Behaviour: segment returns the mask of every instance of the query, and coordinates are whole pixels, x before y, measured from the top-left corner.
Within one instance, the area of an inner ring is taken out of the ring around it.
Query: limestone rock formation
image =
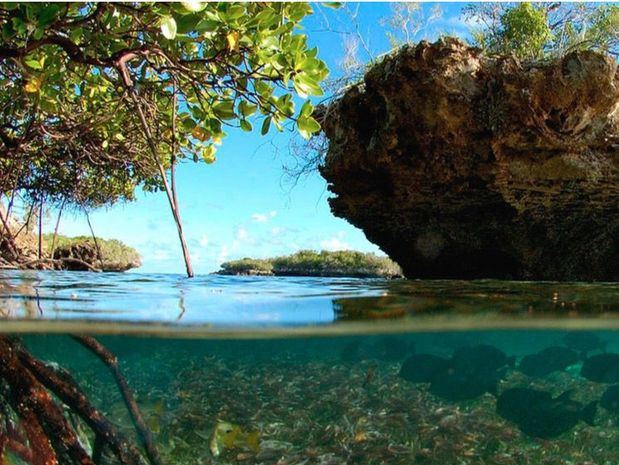
[[[456,39],[445,39],[432,44],[422,42],[414,47],[405,47],[370,69],[361,84],[352,87],[338,100],[325,109],[322,116],[329,147],[321,172],[335,196],[329,200],[334,213],[362,229],[367,237],[401,265],[408,278],[492,278],[575,280],[619,280],[619,75],[616,60],[594,52],[576,51],[554,61],[526,63],[511,57],[490,57]]]

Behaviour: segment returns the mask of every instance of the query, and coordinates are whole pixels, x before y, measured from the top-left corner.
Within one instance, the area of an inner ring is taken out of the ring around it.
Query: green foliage
[[[114,239],[105,239],[97,238],[97,243],[101,251],[102,265],[103,269],[115,269],[122,270],[139,266],[141,259],[140,254],[133,248],[128,246],[121,241]],[[63,248],[86,243],[94,246],[94,240],[89,236],[82,236],[70,237],[62,235],[56,236],[55,249]],[[53,234],[44,234],[43,239],[48,255],[51,256],[52,252],[51,248],[53,239]]]
[[[310,250],[302,250],[291,255],[265,259],[255,259],[247,258],[222,263],[220,274],[267,274],[295,276],[337,276],[360,277],[390,277],[401,276],[401,271],[398,265],[386,257],[381,257],[371,253],[363,253],[355,251],[338,251],[334,252],[324,251],[318,252]]]
[[[619,6],[615,4],[571,3],[540,3],[476,3],[468,5],[465,9],[465,16],[481,25],[481,28],[473,32],[474,43],[490,53],[513,54],[524,59],[537,59],[553,56],[559,56],[576,49],[596,50],[619,56]]]
[[[231,261],[221,264],[221,274],[230,274],[234,275],[238,274],[245,275],[251,274],[256,275],[271,275],[273,272],[273,266],[270,260],[262,259],[254,259],[245,257],[245,258]]]
[[[552,36],[550,29],[547,23],[547,18],[545,10],[533,6],[529,3],[522,3],[517,6],[505,12],[501,17],[501,23],[503,32],[502,37],[502,43],[498,44],[504,51],[513,53],[524,58],[541,58],[545,46]]]
[[[304,98],[323,94],[319,84],[329,73],[316,48],[308,48],[306,35],[299,33],[299,22],[313,10],[307,3],[188,3],[0,3],[0,105],[3,109],[0,119],[0,191],[21,190],[33,197],[91,206],[113,203],[121,199],[131,199],[137,185],[151,191],[163,188],[155,160],[151,160],[131,95],[138,95],[164,168],[169,168],[172,151],[177,158],[213,163],[228,126],[252,131],[256,119],[264,135],[273,127],[281,131],[285,122],[294,121],[305,138],[320,129],[310,112],[296,108],[294,95]]]

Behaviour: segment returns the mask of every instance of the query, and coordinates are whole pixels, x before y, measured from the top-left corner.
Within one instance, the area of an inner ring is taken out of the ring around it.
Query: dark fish
[[[491,345],[483,344],[474,346],[464,347],[456,350],[452,357],[452,368],[457,371],[474,372],[493,372],[507,366],[514,366],[515,361],[515,357],[509,357],[502,351]]]
[[[495,395],[497,390],[497,385],[503,374],[498,371],[474,371],[456,370],[452,369],[440,374],[434,378],[430,386],[430,392],[437,396],[450,401],[462,401],[476,398],[487,392]]]
[[[485,393],[496,394],[498,382],[504,377],[507,366],[514,364],[514,358],[506,356],[503,352],[491,345],[478,345],[457,349],[451,358],[449,370],[440,374],[433,379],[429,390],[435,395],[451,401],[459,401],[473,399]]]
[[[377,341],[374,347],[374,355],[377,359],[385,361],[394,361],[401,360],[411,353],[414,353],[414,344],[403,339],[392,336],[381,338]]]
[[[580,353],[585,358],[589,352],[597,350],[605,351],[607,343],[599,338],[596,334],[584,331],[574,331],[566,334],[563,339],[564,343],[570,348]]]
[[[497,399],[497,413],[503,418],[516,424],[520,430],[528,436],[546,439],[555,437],[571,429],[581,420],[592,426],[597,409],[597,402],[592,402],[583,407],[581,403],[570,399],[570,390],[555,398],[549,392],[526,388],[513,388],[503,392]]]
[[[579,358],[578,353],[568,348],[556,346],[546,348],[537,353],[523,357],[518,367],[520,371],[529,376],[536,377],[543,377],[555,371],[559,371],[578,362]]]
[[[357,361],[361,359],[361,354],[360,347],[361,349],[361,344],[359,340],[353,340],[345,345],[340,352],[340,360],[344,362]]]
[[[611,353],[605,353],[590,357],[585,360],[581,369],[581,376],[592,381],[606,383],[612,383],[619,382],[619,354]]]
[[[613,385],[608,387],[602,396],[600,401],[600,405],[610,412],[614,414],[619,414],[619,385]]]
[[[403,363],[399,374],[402,378],[413,383],[430,382],[439,375],[446,372],[449,369],[450,361],[441,357],[429,354],[415,354],[406,359]]]

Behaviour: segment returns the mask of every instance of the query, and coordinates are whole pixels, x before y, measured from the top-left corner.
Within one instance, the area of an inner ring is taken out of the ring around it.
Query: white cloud
[[[229,249],[227,245],[222,245],[217,259],[219,264],[223,263],[227,258],[229,254]]]
[[[207,235],[205,234],[201,236],[201,237],[199,240],[199,245],[202,247],[206,247],[209,243],[209,239]]]
[[[170,259],[170,254],[168,251],[159,249],[160,250],[155,250],[152,254],[152,260],[158,261],[162,261]]]
[[[255,213],[251,215],[252,220],[256,222],[263,223],[265,223],[276,216],[277,216],[277,211],[274,211],[274,210],[267,213]]]
[[[333,237],[326,240],[320,241],[320,246],[322,250],[333,251],[350,250],[351,246],[347,243],[341,240],[337,237]]]
[[[236,232],[236,239],[239,241],[243,241],[247,239],[248,237],[248,231],[243,227],[239,227]]]
[[[255,213],[251,215],[252,220],[256,222],[262,223],[266,223],[268,220],[268,219],[267,215],[258,213]]]

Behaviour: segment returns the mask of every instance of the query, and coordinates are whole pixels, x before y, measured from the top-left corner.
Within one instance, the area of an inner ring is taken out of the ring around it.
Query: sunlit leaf
[[[206,6],[204,2],[192,0],[190,1],[182,1],[180,2],[183,7],[188,11],[193,12],[198,12],[203,10]]]
[[[172,41],[176,36],[177,32],[177,25],[175,19],[171,16],[164,16],[161,20],[161,31],[164,37]]]
[[[231,50],[237,51],[238,50],[239,40],[239,33],[238,31],[234,31],[227,34],[226,39],[227,40],[228,48]]]
[[[41,82],[37,77],[31,77],[28,81],[24,86],[24,90],[28,93],[35,93],[39,92],[42,83]]]

